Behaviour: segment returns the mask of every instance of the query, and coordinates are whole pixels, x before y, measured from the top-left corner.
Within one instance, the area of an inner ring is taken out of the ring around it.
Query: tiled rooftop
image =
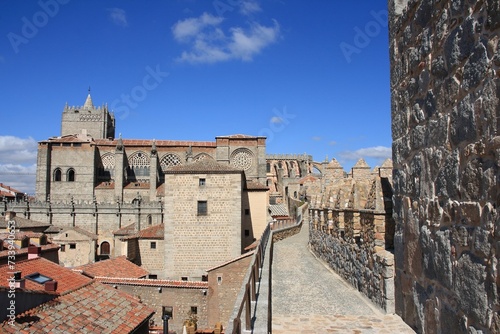
[[[151,317],[154,313],[153,309],[143,304],[137,299],[123,292],[97,282],[94,282],[72,292],[68,293],[17,316],[15,326],[11,326],[6,320],[2,325],[1,332],[8,333],[114,333],[119,334],[132,332]],[[82,277],[80,274],[71,273]]]
[[[113,232],[114,235],[129,235],[135,233],[135,224],[133,223],[131,224],[126,226]]]
[[[40,246],[42,254],[46,252],[48,252],[52,251],[57,252],[60,246],[56,244],[51,243],[44,245]],[[8,250],[9,245],[5,240],[3,243],[4,250],[0,252],[0,259],[4,259],[8,257],[9,253],[9,248]],[[16,257],[19,257],[28,253],[28,249],[27,247],[21,248],[16,247]]]
[[[270,189],[266,186],[258,182],[252,180],[248,180],[246,183],[246,186],[247,190],[259,190],[266,191]]]
[[[92,137],[87,135],[79,134],[71,134],[73,135],[68,135],[57,137],[53,137],[48,140],[44,141],[40,141],[42,142],[63,143],[73,143],[90,142],[94,141]]]
[[[276,204],[272,205],[269,205],[269,208],[271,216],[288,216],[288,211],[287,207],[283,204]]]
[[[25,229],[41,227],[48,227],[52,224],[48,223],[45,223],[31,220],[31,219],[24,218],[22,217],[16,216],[14,217],[9,219],[10,221],[14,221],[16,225],[12,225],[17,229]],[[7,228],[8,222],[4,219],[0,219],[0,229],[4,229]]]
[[[0,266],[0,286],[8,287],[8,279],[12,276],[12,272],[21,271],[21,278],[34,273],[38,273],[57,281],[57,288],[55,292],[61,294],[78,288],[89,283],[91,279],[61,266],[44,258],[39,257],[39,258],[28,260],[23,260],[15,262],[14,268],[11,268],[7,265]],[[26,289],[37,291],[45,291],[44,285],[35,282],[28,279],[26,279],[25,284]]]
[[[124,285],[145,286],[160,287],[181,288],[204,289],[208,289],[208,282],[200,281],[176,281],[172,280],[150,279],[140,279],[124,278],[102,277],[96,277],[96,281],[106,284],[119,284]]]
[[[73,230],[78,233],[87,237],[93,240],[97,240],[98,238],[99,237],[95,234],[87,231],[79,227],[75,227],[77,226],[74,227],[66,228],[60,231],[60,233],[64,233],[67,231]],[[55,236],[54,238],[56,238]]]
[[[92,278],[100,276],[106,277],[137,278],[145,277],[150,273],[142,268],[127,260],[126,256],[118,257],[76,267],[73,270],[77,272],[83,272],[83,274],[92,277]]]
[[[19,194],[23,194],[24,193],[20,191],[9,186],[2,183],[0,183],[0,191],[2,191],[1,187],[7,191]]]
[[[222,164],[212,159],[203,159],[203,160],[187,164],[174,166],[166,170],[164,174],[189,173],[242,173],[242,170],[233,167],[226,164]]]
[[[164,238],[164,225],[162,224],[158,224],[142,230],[132,235],[122,238],[125,240],[138,238],[139,239],[159,239],[163,240]]]

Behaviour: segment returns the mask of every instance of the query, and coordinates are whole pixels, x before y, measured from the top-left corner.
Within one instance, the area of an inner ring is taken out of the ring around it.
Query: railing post
[[[245,303],[245,328],[246,330],[250,330],[251,324],[251,307],[250,284],[248,283],[246,284]]]

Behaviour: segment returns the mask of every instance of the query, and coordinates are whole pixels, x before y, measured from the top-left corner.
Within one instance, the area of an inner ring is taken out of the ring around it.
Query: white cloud
[[[37,142],[32,138],[20,138],[12,136],[0,136],[0,182],[21,191],[34,194],[35,190],[36,169],[37,151]]]
[[[336,141],[330,141],[329,144],[330,146],[334,146],[338,144],[337,143]]]
[[[276,116],[275,116],[271,118],[270,122],[274,124],[279,124],[284,122],[283,118]]]
[[[187,51],[183,51],[178,60],[182,62],[197,63],[212,63],[237,59],[245,61],[251,61],[255,55],[259,54],[265,47],[277,41],[280,33],[280,26],[275,20],[273,26],[264,26],[257,23],[251,23],[250,28],[244,29],[241,27],[231,27],[225,32],[221,25],[223,18],[204,13],[200,17],[194,18],[190,18],[177,22],[172,28],[172,32],[175,40],[179,42],[187,44],[189,49]]]
[[[218,26],[224,19],[221,17],[217,17],[207,13],[203,13],[200,17],[196,18],[190,18],[183,20],[177,22],[172,28],[172,32],[175,39],[182,42],[187,40],[200,34],[205,28]]]
[[[344,160],[349,160],[356,161],[362,158],[371,158],[376,160],[382,162],[387,159],[392,157],[392,149],[389,147],[379,146],[371,147],[359,149],[355,151],[345,151],[339,153],[339,157]]]
[[[314,141],[321,141],[321,137],[319,136],[313,136],[311,139]]]
[[[124,27],[128,26],[128,23],[126,14],[125,10],[118,8],[111,8],[109,9],[108,9],[111,21],[115,24],[119,26]]]
[[[29,165],[25,166],[23,165],[5,164],[7,165],[0,164],[0,182],[17,190],[33,195],[35,194],[36,168],[36,164]]]
[[[253,1],[242,1],[240,4],[240,13],[244,15],[248,15],[261,11],[261,7],[260,6],[257,2]]]
[[[0,164],[11,163],[35,163],[37,155],[37,143],[34,139],[30,137],[25,139],[12,136],[0,136]]]

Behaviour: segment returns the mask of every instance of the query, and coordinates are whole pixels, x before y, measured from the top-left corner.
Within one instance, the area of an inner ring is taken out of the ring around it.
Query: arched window
[[[74,169],[70,168],[67,172],[67,181],[70,182],[74,182],[75,180],[75,173]]]
[[[100,255],[109,255],[110,253],[110,246],[109,242],[105,241],[101,243],[100,250]]]
[[[57,167],[54,171],[53,178],[54,181],[61,181],[62,173],[60,169],[58,168]]]
[[[150,215],[147,216],[148,225],[152,225],[152,216]]]

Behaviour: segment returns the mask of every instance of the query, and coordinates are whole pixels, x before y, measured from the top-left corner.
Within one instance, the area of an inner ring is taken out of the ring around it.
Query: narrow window
[[[157,275],[153,274],[149,274],[148,277],[150,279],[157,279]]]
[[[75,173],[74,169],[69,169],[67,173],[67,181],[70,182],[74,182],[75,180]]]
[[[217,275],[219,276],[217,276],[217,282],[219,286],[222,282],[222,276]]]
[[[248,215],[246,216],[250,215],[250,210],[249,209],[245,209],[245,215]]]
[[[198,201],[197,210],[197,214],[200,215],[207,215],[207,201]]]
[[[60,250],[61,252],[65,252],[65,244],[61,244],[63,245],[60,245]]]
[[[197,306],[191,306],[191,313],[192,315],[196,315],[197,313]]]
[[[75,243],[71,243],[69,244],[70,248],[71,249],[76,249],[76,244]]]
[[[246,228],[244,233],[247,238],[250,234],[250,231],[247,229]]]
[[[182,276],[181,279],[181,281],[188,281],[188,277],[184,276]]]
[[[151,242],[150,245],[151,250],[152,249],[156,249],[156,242]]]
[[[199,181],[199,185],[200,187],[205,186],[206,182],[206,179],[204,178],[200,178]]]
[[[54,172],[54,181],[61,181],[62,172],[61,171],[58,167]]]

